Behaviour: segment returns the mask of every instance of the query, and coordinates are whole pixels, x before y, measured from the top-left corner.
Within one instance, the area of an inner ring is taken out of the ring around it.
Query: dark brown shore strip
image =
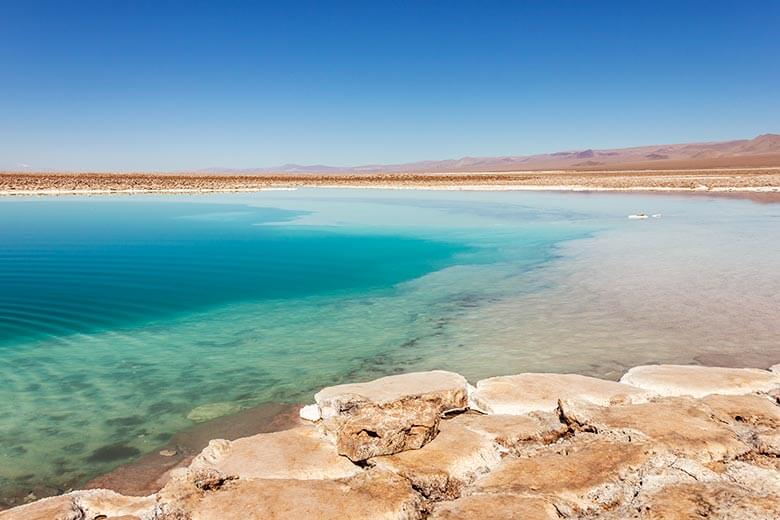
[[[217,418],[175,434],[168,443],[157,450],[142,456],[137,460],[120,466],[107,474],[96,477],[85,484],[82,489],[109,489],[126,495],[143,496],[159,491],[166,482],[168,473],[174,468],[187,466],[197,454],[201,452],[213,438],[232,440],[258,434],[286,430],[301,424],[298,414],[300,405],[289,405],[274,403],[269,403],[244,410],[237,413]]]
[[[206,447],[210,440],[217,438],[231,440],[258,434],[286,430],[302,424],[298,416],[299,405],[267,403],[195,425],[188,429],[177,433],[165,444],[131,462],[123,464],[106,474],[98,476],[86,482],[72,482],[70,487],[80,489],[108,489],[125,495],[144,496],[157,492],[165,485],[169,472],[175,468],[188,466],[194,457]],[[63,493],[65,489],[50,486],[34,489],[25,489],[12,496],[0,496],[0,511],[38,499]]]
[[[736,168],[731,169],[578,171],[550,171],[442,173],[357,173],[333,174],[300,173],[236,175],[231,174],[109,173],[57,173],[49,172],[31,173],[9,172],[0,173],[0,194],[58,193],[56,194],[103,192],[240,191],[247,191],[271,188],[326,187],[386,187],[390,188],[505,187],[611,190],[694,190],[698,189],[735,190],[780,190],[780,168]]]

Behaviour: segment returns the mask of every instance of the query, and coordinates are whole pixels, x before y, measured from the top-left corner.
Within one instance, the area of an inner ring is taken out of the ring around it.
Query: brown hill
[[[765,134],[752,139],[718,142],[659,145],[617,149],[569,151],[528,156],[466,158],[450,161],[431,161],[389,166],[388,171],[495,171],[573,169],[579,170],[608,169],[663,169],[733,167],[755,167],[780,166],[780,134]]]
[[[246,169],[211,168],[203,171],[210,173],[233,173],[242,174],[265,173],[318,173],[441,172],[495,172],[549,170],[616,170],[635,169],[666,170],[708,168],[754,167],[780,167],[780,134],[764,134],[751,139],[714,142],[656,145],[627,148],[595,150],[591,149],[566,151],[526,156],[475,157],[385,165],[376,164],[353,167],[337,167],[321,165],[310,166],[291,164],[270,168]]]

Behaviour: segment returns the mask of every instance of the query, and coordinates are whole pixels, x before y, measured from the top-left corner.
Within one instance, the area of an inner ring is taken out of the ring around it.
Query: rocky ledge
[[[618,383],[570,374],[523,374],[486,379],[473,386],[457,373],[434,371],[387,377],[370,382],[329,387],[315,395],[316,403],[301,409],[302,424],[292,429],[229,441],[216,439],[185,468],[175,469],[161,491],[148,497],[128,497],[106,490],[78,491],[28,504],[0,514],[1,520],[101,520],[398,519],[558,519],[562,518],[649,519],[780,519],[780,365],[767,370],[660,365],[634,367]]]

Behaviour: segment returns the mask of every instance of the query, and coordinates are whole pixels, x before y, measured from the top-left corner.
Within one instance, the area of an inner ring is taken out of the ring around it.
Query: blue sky
[[[780,1],[531,2],[426,1],[414,2],[259,2],[65,1],[0,0],[0,169],[25,164],[33,169],[122,170],[179,170],[214,166],[239,167],[268,166],[290,162],[347,165],[453,158],[468,155],[525,154],[559,150],[739,138],[780,130]]]

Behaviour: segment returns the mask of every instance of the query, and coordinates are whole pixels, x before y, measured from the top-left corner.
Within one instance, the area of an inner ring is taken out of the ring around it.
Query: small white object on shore
[[[299,413],[300,418],[308,421],[315,422],[321,420],[321,414],[319,406],[316,404],[304,405],[300,410]]]

